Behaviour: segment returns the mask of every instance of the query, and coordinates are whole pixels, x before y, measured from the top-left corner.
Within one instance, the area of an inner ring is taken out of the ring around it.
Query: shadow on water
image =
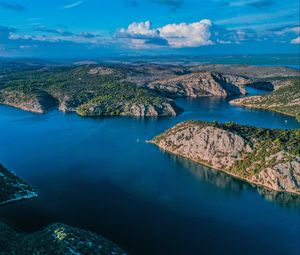
[[[291,194],[282,192],[277,192],[258,185],[251,184],[239,179],[222,172],[194,162],[190,160],[180,156],[171,153],[165,152],[161,150],[161,151],[177,164],[181,166],[184,169],[190,172],[201,182],[211,183],[217,187],[223,189],[227,192],[230,192],[235,195],[240,195],[245,189],[252,190],[257,192],[265,199],[275,204],[286,207],[293,208],[300,208],[300,196],[295,194]]]

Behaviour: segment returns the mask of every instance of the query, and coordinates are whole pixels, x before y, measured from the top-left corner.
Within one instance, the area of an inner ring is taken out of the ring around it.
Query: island
[[[161,149],[171,153],[185,157],[198,163],[203,164],[241,179],[253,184],[258,185],[279,192],[286,192],[300,195],[300,129],[290,130],[267,129],[241,125],[232,122],[228,123],[209,122],[199,121],[188,121],[176,125],[150,141]]]

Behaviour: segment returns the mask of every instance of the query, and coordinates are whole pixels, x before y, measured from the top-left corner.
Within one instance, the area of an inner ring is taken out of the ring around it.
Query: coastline
[[[252,185],[254,185],[268,189],[279,193],[284,193],[294,195],[300,195],[300,192],[293,192],[283,191],[277,190],[262,184],[254,181],[250,181],[249,179],[242,177],[233,173],[220,168],[215,168],[203,161],[197,161],[190,158],[186,156],[179,154],[173,152],[167,149],[163,149],[157,144],[152,140],[148,140],[150,141],[146,141],[146,143],[152,144],[158,147],[161,151],[169,153],[174,155],[179,156],[192,161],[196,163],[207,167],[212,169],[216,171],[220,171],[226,174],[242,181],[244,181]]]

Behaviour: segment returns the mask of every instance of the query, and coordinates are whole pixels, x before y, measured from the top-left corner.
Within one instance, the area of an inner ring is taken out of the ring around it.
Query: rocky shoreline
[[[151,142],[166,151],[185,157],[198,163],[203,164],[226,173],[253,184],[265,187],[278,192],[286,192],[300,195],[300,142],[299,140],[300,130],[283,131],[279,130],[263,129],[239,125],[232,123],[225,124],[196,121],[191,121],[178,124],[164,133],[154,138]]]
[[[299,72],[287,68],[240,66],[235,71],[234,66],[216,65],[182,66],[163,65],[147,63],[139,63],[135,64],[97,65],[91,65],[56,67],[36,67],[36,69],[17,69],[12,72],[6,72],[4,67],[3,74],[0,70],[0,103],[36,113],[44,113],[56,107],[63,112],[75,112],[82,116],[94,117],[115,116],[148,117],[159,117],[176,116],[184,110],[169,98],[184,97],[195,97],[210,96],[227,97],[247,94],[246,86],[251,86],[259,89],[270,90],[281,86],[289,76],[300,76]]]

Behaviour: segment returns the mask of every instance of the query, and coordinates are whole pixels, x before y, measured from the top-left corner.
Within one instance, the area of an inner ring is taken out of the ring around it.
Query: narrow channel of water
[[[38,115],[0,105],[0,162],[36,187],[40,195],[39,199],[10,205],[0,208],[0,215],[22,230],[31,231],[39,229],[50,223],[62,222],[97,232],[112,240],[132,254],[283,254],[300,254],[299,244],[300,240],[299,226],[300,222],[299,209],[293,206],[293,198],[273,195],[262,190],[258,191],[249,185],[228,176],[182,158],[170,155],[161,151],[157,147],[143,142],[179,122],[190,119],[227,122],[233,121],[243,124],[273,128],[299,128],[297,121],[291,117],[267,111],[231,106],[226,99],[214,98],[201,98],[199,99],[177,99],[177,103],[185,108],[185,112],[178,117],[155,119],[110,118],[98,119],[81,118],[75,114],[64,114],[56,110],[44,115]],[[252,89],[250,93],[258,93]]]

